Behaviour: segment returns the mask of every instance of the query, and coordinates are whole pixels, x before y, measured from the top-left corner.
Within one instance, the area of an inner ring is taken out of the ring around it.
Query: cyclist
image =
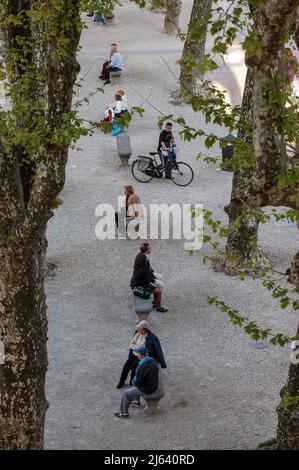
[[[168,156],[167,139],[169,135],[170,135],[173,140],[172,127],[172,123],[170,122],[166,122],[165,127],[165,129],[161,131],[159,138],[158,146],[157,150],[159,154],[161,161],[165,166],[165,177],[168,179],[172,178],[170,176],[171,164],[168,160]]]

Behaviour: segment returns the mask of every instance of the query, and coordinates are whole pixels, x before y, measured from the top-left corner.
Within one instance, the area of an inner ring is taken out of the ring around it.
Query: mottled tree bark
[[[64,0],[54,6],[40,0],[33,2],[13,0],[4,4],[10,9],[9,13],[25,20],[15,27],[13,22],[4,23],[5,59],[10,62],[8,78],[11,86],[11,111],[17,113],[17,125],[33,132],[42,118],[46,130],[35,154],[31,155],[28,164],[34,171],[24,171],[22,164],[25,157],[29,158],[26,147],[10,145],[0,136],[0,339],[5,345],[5,364],[0,366],[0,449],[42,449],[45,417],[47,402],[45,396],[45,376],[47,368],[47,325],[44,286],[44,262],[46,247],[45,233],[48,220],[53,214],[52,207],[57,196],[63,187],[69,142],[57,142],[52,137],[64,124],[66,115],[71,109],[73,87],[79,68],[76,58],[81,28],[79,9],[79,0]],[[48,24],[42,17],[40,23],[28,22],[26,9],[34,8],[38,10],[43,8],[46,16],[49,11],[51,16]],[[23,50],[21,37],[27,45]],[[21,46],[15,55],[17,43]],[[28,55],[28,48],[31,44],[32,50]],[[61,47],[68,47],[64,52]]]
[[[197,82],[200,77],[199,66],[200,66],[205,52],[206,34],[198,36],[197,31],[197,27],[204,25],[207,33],[207,25],[212,5],[212,0],[194,0],[186,39],[184,45],[182,56],[180,60],[180,76],[179,80],[180,84],[180,94],[186,101],[197,92]],[[191,68],[190,63],[194,64]]]
[[[291,192],[295,193],[293,188],[289,191],[279,188],[277,181],[277,176],[286,173],[286,148],[283,131],[280,125],[280,116],[281,110],[279,106],[270,105],[271,94],[277,90],[277,85],[275,77],[279,76],[280,54],[286,39],[293,26],[296,11],[299,5],[299,0],[273,0],[265,3],[263,7],[257,10],[253,15],[255,32],[260,46],[260,55],[246,58],[246,62],[254,77],[253,90],[253,142],[255,150],[256,170],[252,175],[249,192],[245,202],[252,207],[260,207],[270,205],[276,206],[281,205],[298,208],[296,203],[290,199]],[[284,408],[281,403],[278,409],[278,449],[299,449],[299,403]],[[291,364],[286,386],[282,389],[281,396],[285,398],[298,396],[299,388],[299,376],[298,365]],[[298,288],[298,255],[296,255],[289,272],[289,281]]]
[[[256,216],[246,214],[248,207],[244,203],[248,198],[248,193],[251,188],[253,174],[255,170],[251,169],[235,169],[233,177],[231,197],[230,204],[224,208],[229,217],[228,234],[226,245],[226,258],[223,264],[224,271],[232,272],[252,263],[252,269],[256,268],[260,259],[257,242],[258,236],[258,220]],[[254,76],[252,70],[247,70],[246,78],[243,95],[240,120],[248,124],[249,128],[244,127],[240,127],[238,134],[238,139],[247,143],[252,143],[253,107],[252,97]],[[239,158],[236,151],[234,158]]]
[[[149,0],[148,5],[148,7],[152,12],[157,13],[166,13],[166,0]]]
[[[47,328],[46,309],[43,279],[44,240],[41,236],[31,245],[16,246],[12,243],[8,246],[1,245],[0,250],[0,298],[2,311],[0,312],[1,324],[0,334],[5,346],[5,364],[0,367],[0,388],[1,392],[0,415],[0,449],[43,449],[44,422],[47,406],[45,396],[45,373],[47,369]]]
[[[181,9],[182,0],[166,0],[166,11],[164,25],[164,32],[167,34],[174,35],[178,32],[179,28],[179,20]]]
[[[298,0],[281,2],[273,0],[254,13],[254,19],[255,31],[261,47],[260,55],[246,58],[248,69],[242,106],[243,121],[252,122],[252,139],[255,155],[255,167],[248,170],[235,170],[230,205],[225,209],[229,216],[229,232],[226,248],[227,259],[234,258],[239,266],[250,262],[259,263],[261,259],[257,247],[257,235],[258,225],[254,212],[259,208],[271,205],[276,206],[283,205],[296,208],[296,203],[289,198],[295,189],[284,189],[278,186],[277,177],[285,173],[287,168],[286,164],[287,158],[283,131],[280,125],[280,114],[282,110],[279,106],[270,106],[271,93],[279,91],[279,80],[274,79],[281,76],[281,52],[288,33],[292,27],[294,14],[298,5]],[[249,142],[249,136],[243,135],[240,129],[238,137],[242,140]],[[250,208],[253,212],[253,217],[244,215],[245,208]]]
[[[299,450],[299,369],[299,364],[291,363],[288,376],[287,382],[280,392],[281,399],[290,398],[297,398],[297,402],[289,406],[284,406],[281,402],[277,408],[278,419],[277,434],[277,449],[282,450]],[[299,252],[297,252],[288,271],[288,280],[299,290]],[[299,344],[296,348],[297,354],[297,358],[299,358]],[[298,326],[297,334],[299,338],[299,324]]]

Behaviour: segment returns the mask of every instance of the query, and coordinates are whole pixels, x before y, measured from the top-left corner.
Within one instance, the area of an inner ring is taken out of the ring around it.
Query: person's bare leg
[[[156,306],[156,307],[160,309],[161,307],[161,292],[160,288],[157,287],[154,292],[153,294],[154,296],[154,302]]]

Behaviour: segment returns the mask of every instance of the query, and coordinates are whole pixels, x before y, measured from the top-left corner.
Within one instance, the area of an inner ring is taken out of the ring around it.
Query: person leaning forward
[[[146,320],[142,320],[137,324],[135,328],[135,332],[130,344],[129,353],[128,357],[123,367],[122,371],[117,388],[119,389],[123,387],[130,371],[131,371],[130,385],[132,385],[138,363],[139,362],[135,351],[140,347],[145,346],[148,351],[148,355],[154,359],[159,364],[163,370],[167,367],[164,357],[163,351],[160,342],[158,338],[150,329],[150,325]]]
[[[131,403],[135,400],[146,394],[149,395],[153,393],[157,390],[159,383],[159,369],[154,359],[148,356],[148,349],[144,346],[135,350],[135,351],[140,362],[139,362],[133,382],[134,386],[123,392],[119,411],[115,412],[115,416],[121,418],[125,418],[129,417],[128,409]]]

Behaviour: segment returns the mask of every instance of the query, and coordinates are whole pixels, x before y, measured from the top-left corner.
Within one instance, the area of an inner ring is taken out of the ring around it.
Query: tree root
[[[213,270],[216,272],[222,272],[230,276],[239,276],[240,274],[244,274],[247,276],[255,276],[261,273],[264,269],[269,268],[271,264],[270,259],[269,253],[265,250],[259,247],[251,256],[252,257],[240,260],[234,259],[233,261],[224,255],[213,260],[212,263]]]
[[[273,438],[270,439],[259,444],[258,443],[257,450],[276,450],[277,443],[277,439],[273,437]]]

